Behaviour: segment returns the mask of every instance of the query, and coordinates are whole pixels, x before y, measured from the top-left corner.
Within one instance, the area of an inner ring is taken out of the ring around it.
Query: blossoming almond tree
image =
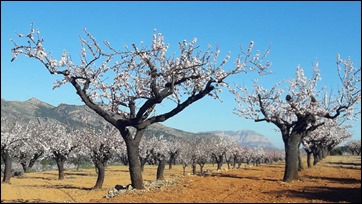
[[[286,157],[285,171],[283,181],[289,182],[298,178],[298,157],[299,147],[304,137],[310,132],[323,125],[326,119],[334,119],[338,117],[345,117],[352,119],[355,115],[355,106],[359,103],[361,98],[360,81],[360,69],[356,68],[350,59],[342,60],[338,54],[337,59],[337,65],[338,75],[341,81],[341,88],[336,94],[335,98],[328,96],[326,91],[323,97],[322,90],[317,90],[317,82],[321,79],[318,67],[318,61],[315,65],[313,75],[309,80],[304,74],[304,70],[298,66],[296,72],[295,78],[289,81],[288,93],[283,101],[282,95],[285,90],[279,87],[282,82],[278,83],[268,91],[258,84],[256,79],[251,93],[246,87],[237,87],[237,89],[229,89],[235,94],[238,107],[235,113],[238,115],[247,119],[252,119],[256,122],[266,121],[277,126],[281,133],[284,144]],[[340,66],[343,65],[343,70]]]
[[[80,138],[76,137],[81,134],[79,134],[79,130],[71,129],[67,129],[66,125],[60,123],[56,123],[47,121],[48,122],[40,122],[38,129],[39,134],[35,135],[39,138],[41,138],[42,144],[45,149],[45,153],[44,157],[52,157],[56,162],[58,170],[58,179],[63,181],[64,177],[64,166],[65,162],[79,146]]]
[[[361,153],[361,140],[352,140],[346,143],[346,147],[348,148],[352,155],[360,155]]]
[[[123,52],[111,46],[110,42],[106,41],[101,44],[85,29],[86,39],[80,38],[81,47],[80,64],[73,60],[68,52],[64,50],[59,60],[55,59],[52,55],[43,45],[45,41],[40,36],[40,31],[34,29],[32,24],[31,31],[27,34],[16,33],[18,37],[25,40],[20,44],[11,39],[14,44],[12,51],[13,55],[12,62],[21,54],[37,60],[43,64],[50,74],[63,76],[63,79],[56,82],[54,88],[60,87],[64,84],[69,83],[75,88],[77,93],[85,104],[118,129],[126,143],[131,181],[134,188],[140,189],[144,188],[139,158],[138,159],[139,144],[147,127],[156,122],[163,122],[179,113],[193,103],[208,95],[218,98],[218,93],[221,85],[225,85],[225,79],[231,75],[256,70],[261,74],[272,64],[267,62],[265,66],[261,63],[269,51],[262,56],[258,51],[253,58],[251,52],[255,42],[251,42],[247,51],[240,54],[230,69],[222,69],[230,58],[230,52],[223,60],[219,60],[220,49],[212,50],[210,45],[205,52],[199,51],[196,45],[196,38],[190,42],[184,40],[178,44],[179,53],[168,55],[169,45],[165,43],[163,34],[154,32],[151,46],[137,45],[126,46]],[[157,114],[156,110],[157,106],[167,100],[173,100],[176,104],[167,111]],[[130,127],[136,128],[136,133],[131,135]]]
[[[24,143],[30,139],[30,134],[33,130],[29,124],[25,125],[22,125],[14,121],[2,117],[1,120],[1,156],[5,164],[4,175],[2,182],[5,183],[10,183],[12,161],[15,156],[19,156],[21,147]]]
[[[307,154],[307,163],[308,167],[311,167],[311,156],[313,153],[314,159],[313,165],[315,165],[322,159],[328,155],[332,148],[339,144],[348,138],[352,137],[352,132],[348,129],[352,127],[351,125],[342,125],[342,122],[338,122],[337,120],[328,119],[323,126],[318,127],[318,128],[311,132],[305,137],[303,139],[302,143],[305,150]]]
[[[125,141],[121,141],[122,138],[118,135],[119,131],[113,127],[114,128],[107,128],[105,127],[100,130],[97,130],[88,126],[83,128],[79,133],[78,137],[82,139],[79,144],[80,146],[78,149],[86,156],[90,158],[94,164],[97,170],[97,175],[98,175],[96,183],[92,189],[100,189],[102,188],[105,176],[105,166],[110,159],[115,156],[118,148],[122,148],[123,147],[122,143]]]

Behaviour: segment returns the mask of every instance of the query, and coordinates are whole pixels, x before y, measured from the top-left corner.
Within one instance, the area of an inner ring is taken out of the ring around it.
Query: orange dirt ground
[[[124,166],[109,166],[106,170],[106,178],[102,190],[88,190],[95,184],[96,174],[94,169],[72,170],[67,169],[65,179],[61,181],[57,180],[57,171],[53,171],[34,173],[28,173],[19,178],[11,178],[11,184],[1,184],[1,202],[109,202],[116,203],[135,202],[150,203],[163,202],[171,203],[194,202],[223,202],[284,203],[288,202],[297,203],[309,203],[316,202],[333,203],[337,202],[348,203],[352,202],[361,203],[361,156],[329,156],[313,168],[307,168],[304,161],[305,170],[299,173],[300,179],[289,183],[282,182],[284,163],[280,162],[269,165],[263,164],[259,166],[246,166],[242,163],[242,168],[233,170],[225,170],[204,176],[196,176],[192,175],[182,176],[182,167],[178,165],[169,170],[165,169],[165,178],[178,177],[182,180],[179,183],[156,190],[145,192],[134,190],[122,195],[107,199],[102,197],[106,195],[109,189],[113,188],[116,184],[125,185],[130,183],[128,167]],[[157,166],[146,166],[143,174],[144,180],[154,180]],[[215,170],[217,166],[205,165],[204,169]],[[187,172],[191,172],[190,167],[186,167]],[[224,164],[223,169],[228,165]]]

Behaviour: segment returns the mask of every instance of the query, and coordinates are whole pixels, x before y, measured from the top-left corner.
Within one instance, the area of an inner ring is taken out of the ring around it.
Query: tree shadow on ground
[[[342,202],[357,203],[361,203],[361,187],[353,188],[346,188],[326,187],[309,187],[302,190],[301,191],[295,190],[291,190],[273,191],[269,193],[279,195],[284,195],[286,194],[291,197],[295,197],[306,198],[310,200],[316,200],[316,199],[334,203]]]
[[[95,173],[79,173],[67,172],[67,175],[75,176],[73,175],[80,176],[93,176],[91,177],[98,175]]]
[[[116,170],[110,169],[106,169],[106,171],[113,172],[125,172],[129,173],[129,170]]]
[[[278,179],[265,178],[255,177],[247,176],[233,175],[235,174],[216,173],[215,175],[215,173],[208,176],[217,177],[227,177],[231,178],[246,179],[258,180],[275,181],[282,181]]]
[[[87,191],[91,190],[94,188],[80,187],[69,185],[30,185],[26,187],[42,188],[46,188],[63,189],[75,189]]]
[[[57,180],[59,179],[44,177],[36,176],[32,176],[30,177],[18,177],[18,179],[34,179],[49,180]]]
[[[357,166],[361,166],[361,163],[347,162],[326,162],[327,164],[338,165],[348,165]]]
[[[361,183],[361,180],[357,179],[341,178],[330,177],[316,176],[305,176],[305,178],[312,179],[329,180],[336,183],[352,184],[356,184]]]

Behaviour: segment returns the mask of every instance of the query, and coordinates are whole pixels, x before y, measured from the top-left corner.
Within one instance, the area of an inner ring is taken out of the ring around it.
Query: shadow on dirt
[[[305,176],[305,178],[312,179],[329,180],[332,182],[338,183],[349,184],[356,184],[361,183],[361,180],[355,179],[342,178],[328,177],[312,176]]]
[[[290,197],[296,197],[305,198],[309,200],[316,200],[316,199],[334,203],[342,202],[355,203],[360,203],[361,201],[361,188],[344,188],[324,187],[309,187],[308,189],[300,191],[296,190],[278,191],[269,192],[277,195],[286,195],[286,194]]]
[[[231,178],[246,179],[259,180],[274,181],[282,181],[277,179],[264,178],[256,177],[242,176],[230,174],[226,174],[225,173],[221,174],[212,174],[207,176],[218,177],[227,177]]]
[[[30,185],[27,187],[42,188],[47,188],[62,189],[76,189],[81,190],[88,191],[92,190],[92,188],[80,187],[69,185],[51,185],[53,186],[45,185]]]
[[[124,172],[129,173],[129,170],[118,170],[108,169],[105,171],[112,172]]]
[[[327,162],[327,164],[338,165],[345,165],[360,166],[361,164],[362,163],[348,162]]]
[[[80,176],[91,176],[92,177],[98,175],[95,173],[91,174],[93,173],[78,173],[68,172],[67,175],[70,175],[75,176],[73,175]]]

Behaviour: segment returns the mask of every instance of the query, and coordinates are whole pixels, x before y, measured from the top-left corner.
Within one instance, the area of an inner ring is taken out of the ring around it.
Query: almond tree
[[[203,168],[206,163],[210,161],[211,154],[210,151],[211,147],[211,143],[209,139],[203,138],[199,138],[195,140],[194,140],[191,145],[192,147],[192,162],[193,174],[196,174],[196,165],[198,164],[200,167],[200,174],[203,174]]]
[[[43,122],[39,124],[39,134],[37,134],[37,137],[41,138],[42,144],[46,150],[45,157],[52,157],[56,162],[58,170],[58,179],[63,181],[64,177],[64,164],[67,159],[72,156],[74,150],[79,147],[79,139],[76,135],[80,135],[79,130],[67,129],[66,125],[59,123],[47,122]]]
[[[147,162],[149,162],[150,163],[153,158],[152,157],[152,150],[154,147],[154,143],[155,143],[157,139],[155,136],[151,136],[150,139],[146,140],[141,140],[139,148],[139,156],[142,173],[144,171],[144,167]]]
[[[110,159],[116,155],[116,148],[122,148],[122,144],[123,142],[119,136],[119,132],[114,128],[104,128],[101,130],[97,130],[93,128],[89,127],[85,127],[81,132],[80,130],[78,137],[81,138],[80,147],[81,151],[92,160],[97,170],[97,175],[98,175],[96,183],[92,189],[100,189],[102,188],[105,176],[105,166]]]
[[[360,155],[361,153],[361,140],[352,140],[346,143],[346,147],[350,150],[352,155],[356,155],[354,154]]]
[[[28,172],[29,169],[32,168],[36,161],[37,161],[43,157],[45,152],[45,148],[44,147],[34,133],[31,135],[32,139],[24,141],[24,140],[21,141],[21,145],[19,149],[19,155],[17,156],[23,169],[24,173]]]
[[[44,138],[41,137],[42,133],[41,119],[37,117],[37,122],[29,122],[29,129],[31,129],[31,132],[29,132],[29,137],[32,139],[26,140],[22,140],[21,143],[22,143],[19,149],[19,153],[17,156],[23,169],[24,173],[28,172],[29,169],[32,168],[35,163],[35,162],[44,157],[47,148],[44,145]]]
[[[210,138],[210,150],[209,150],[211,155],[217,163],[217,170],[221,170],[221,169],[224,159],[226,156],[228,149],[232,147],[233,142],[230,137],[225,136],[221,135],[217,135],[217,136]]]
[[[332,149],[332,148],[336,146],[348,138],[352,137],[352,132],[348,129],[352,127],[349,125],[343,125],[335,120],[327,120],[324,125],[319,127],[315,130],[310,133],[304,138],[302,143],[307,154],[307,163],[308,167],[311,167],[311,156],[313,153],[314,159],[313,165],[315,165],[329,153]]]
[[[350,118],[354,117],[355,107],[361,100],[360,81],[360,70],[355,67],[350,59],[342,60],[338,54],[337,59],[337,65],[338,75],[342,84],[341,88],[336,94],[335,98],[329,97],[326,91],[323,98],[322,90],[317,90],[317,81],[321,80],[317,61],[314,68],[313,76],[309,79],[304,75],[304,71],[299,65],[294,79],[289,80],[289,88],[284,101],[282,98],[283,89],[279,87],[282,82],[278,83],[268,91],[268,90],[258,85],[257,80],[254,81],[254,86],[251,94],[246,87],[237,87],[238,91],[230,89],[235,95],[239,106],[236,110],[236,114],[247,119],[252,119],[256,122],[267,122],[272,123],[277,126],[281,133],[285,149],[285,157],[286,161],[283,181],[289,182],[298,178],[298,157],[299,147],[303,138],[318,127],[323,125],[326,119],[334,119],[338,117],[346,117]],[[344,65],[342,70],[340,65]]]
[[[181,147],[183,145],[181,145],[183,141],[181,139],[174,137],[176,138],[168,138],[168,142],[169,146],[168,152],[167,152],[169,156],[169,169],[173,169],[172,168],[173,163],[175,166],[177,158],[182,150]]]
[[[22,125],[15,121],[11,121],[7,119],[2,117],[1,120],[1,155],[3,160],[5,164],[4,175],[2,182],[5,183],[10,183],[12,161],[14,157],[19,155],[19,153],[20,149],[23,144],[23,142],[25,142],[30,139],[30,134],[29,133],[33,130],[31,129],[29,124],[25,125]]]
[[[205,52],[198,51],[199,46],[195,46],[196,38],[190,42],[184,40],[178,44],[179,54],[167,54],[170,45],[166,44],[162,34],[154,32],[152,42],[150,46],[132,44],[130,47],[126,46],[123,52],[111,46],[110,42],[106,41],[101,44],[85,29],[86,39],[80,38],[81,49],[80,64],[73,60],[68,52],[64,50],[60,59],[56,60],[52,55],[43,45],[45,41],[40,36],[40,30],[34,29],[32,24],[31,31],[27,34],[16,33],[19,38],[25,39],[21,45],[11,39],[14,44],[12,62],[21,54],[37,60],[53,75],[59,75],[64,78],[55,82],[54,89],[68,83],[72,85],[83,102],[90,108],[119,130],[126,144],[129,163],[129,168],[132,186],[137,189],[144,189],[139,156],[139,144],[147,127],[156,122],[163,122],[179,113],[193,103],[208,95],[219,99],[218,93],[221,85],[225,85],[225,79],[231,75],[256,70],[261,74],[272,64],[267,62],[265,66],[261,64],[263,59],[269,51],[262,55],[258,51],[253,58],[251,52],[255,42],[251,42],[247,51],[240,54],[230,69],[222,69],[230,58],[230,52],[223,60],[218,60],[220,49],[212,50],[210,45]],[[156,109],[158,105],[167,100],[173,100],[175,105],[167,111],[157,114]],[[136,130],[134,135],[129,131],[131,127]]]
[[[185,141],[179,141],[181,142],[180,146],[179,146],[182,151],[177,155],[179,155],[177,159],[181,164],[183,168],[183,175],[186,175],[186,170],[185,172],[186,167],[192,164],[192,154],[193,150],[191,144],[189,142]]]
[[[151,152],[153,157],[157,160],[158,166],[156,174],[156,180],[164,180],[164,171],[167,161],[168,151],[169,153],[171,145],[170,144],[171,142],[163,138],[163,135],[162,135],[158,137],[153,137],[154,141],[153,139],[151,146],[152,146]]]

